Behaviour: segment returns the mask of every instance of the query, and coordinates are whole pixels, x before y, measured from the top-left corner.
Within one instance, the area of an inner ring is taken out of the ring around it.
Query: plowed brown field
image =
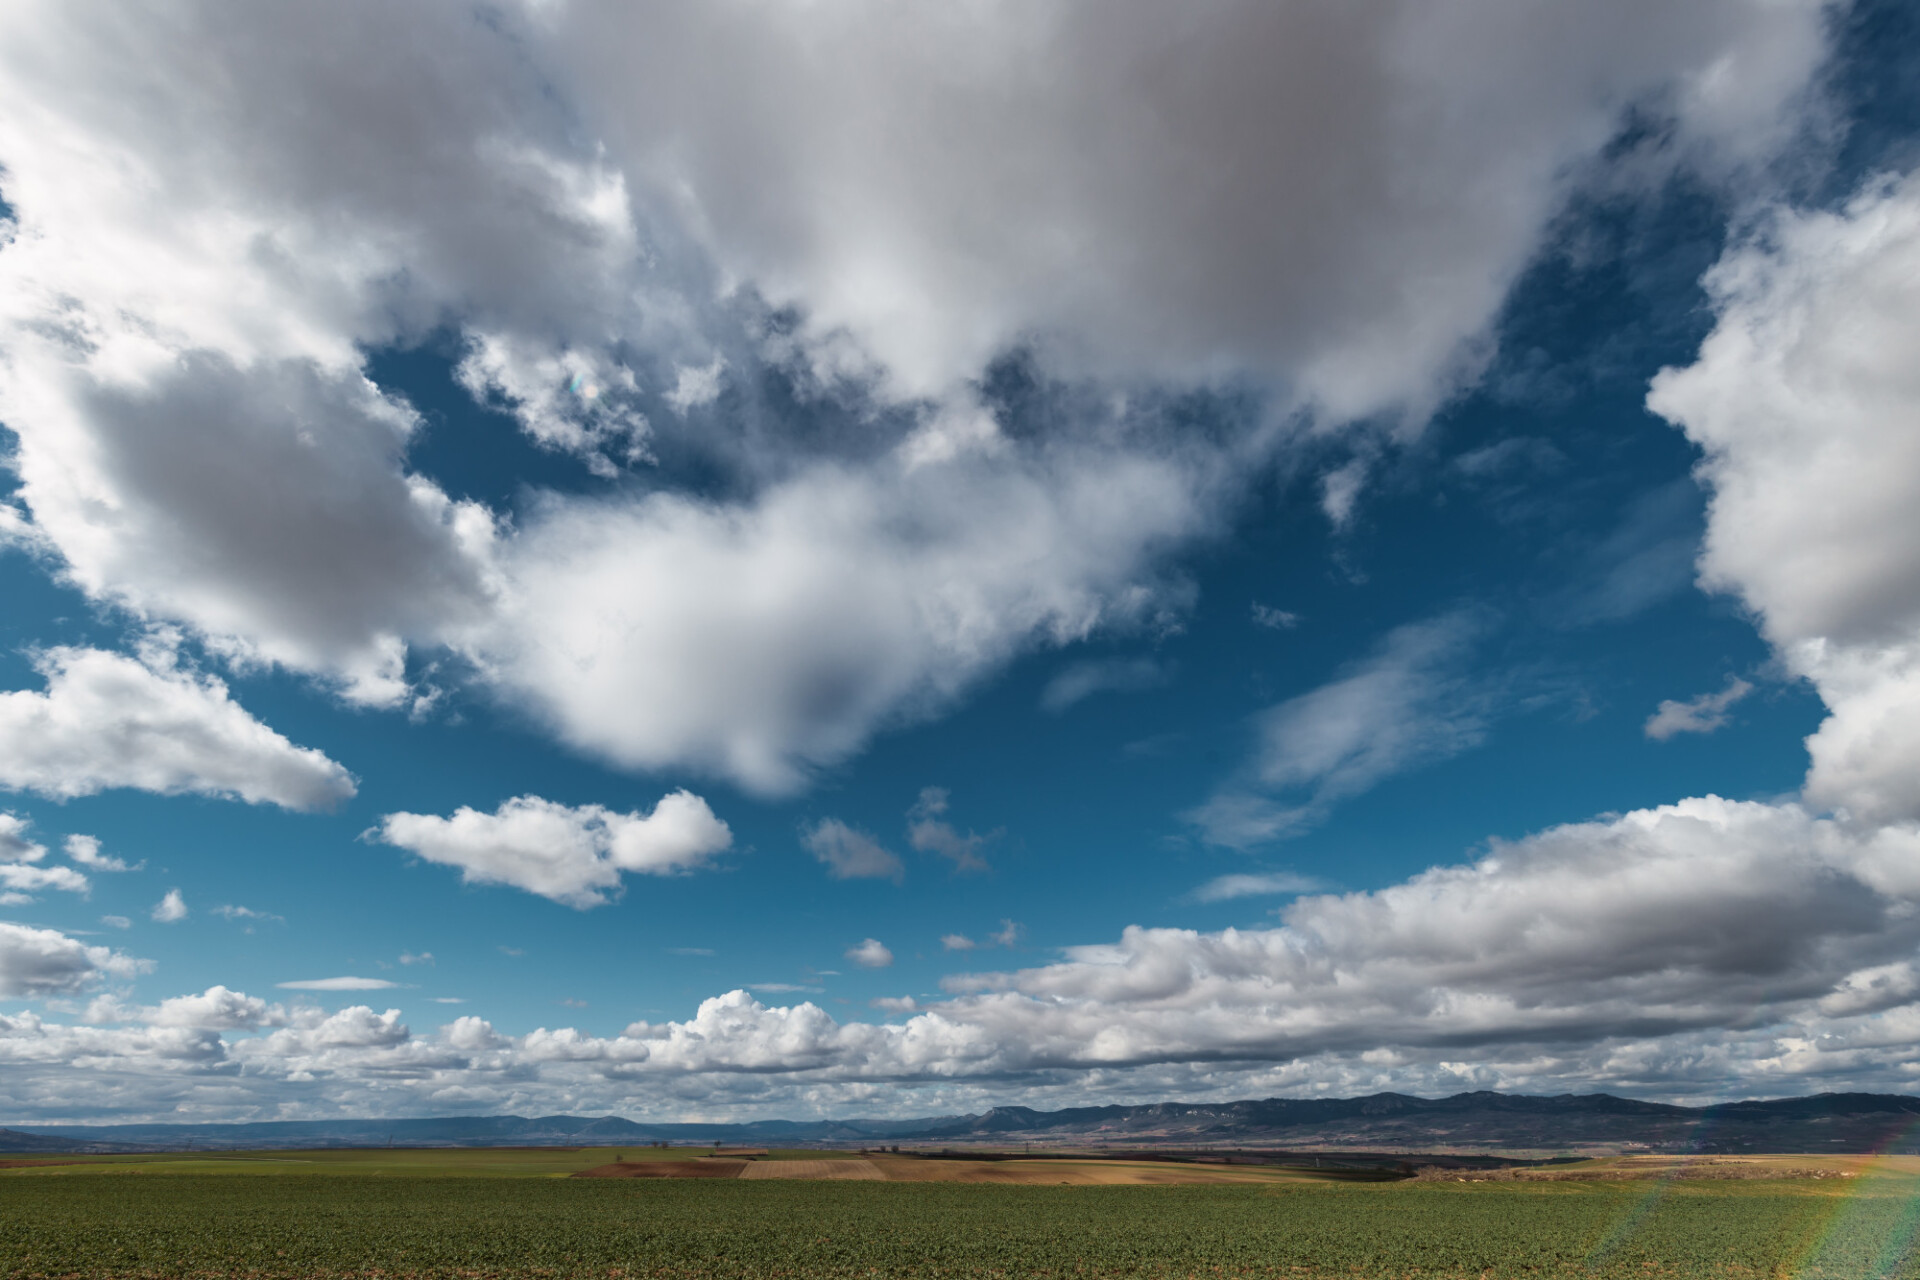
[[[767,1160],[752,1162],[739,1176],[744,1179],[884,1180],[886,1176],[867,1159],[852,1158],[808,1160]]]
[[[1044,1185],[1147,1185],[1269,1182],[1299,1175],[1296,1171],[1281,1172],[1253,1166],[1222,1166],[1143,1162],[1041,1160],[971,1161],[967,1160],[885,1156],[872,1158],[887,1180]]]

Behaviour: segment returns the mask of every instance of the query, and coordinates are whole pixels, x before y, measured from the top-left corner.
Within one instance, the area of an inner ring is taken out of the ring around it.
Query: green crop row
[[[426,1178],[119,1176],[0,1178],[0,1276],[498,1277],[723,1277],[762,1278],[1203,1276],[1352,1277],[1789,1277],[1830,1280],[1919,1275],[1912,1253],[1916,1199],[1904,1185],[1836,1194],[1785,1183],[1698,1186],[1350,1185],[1059,1187],[843,1182],[508,1181]]]

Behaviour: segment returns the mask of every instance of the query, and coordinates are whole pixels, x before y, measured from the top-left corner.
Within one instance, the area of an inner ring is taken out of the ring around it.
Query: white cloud
[[[0,888],[6,891],[11,901],[18,903],[32,900],[23,896],[47,889],[84,894],[90,893],[90,883],[85,876],[68,867],[44,867],[19,863],[0,862]]]
[[[1571,1083],[1657,1094],[1724,1091],[1729,1077],[1768,1093],[1812,1092],[1828,1086],[1894,1088],[1920,1042],[1908,969],[1920,932],[1911,904],[1920,900],[1920,826],[1867,831],[1790,806],[1703,798],[1543,832],[1377,891],[1298,897],[1273,929],[1217,931],[1130,928],[1113,944],[1071,948],[1060,963],[949,980],[949,999],[882,1005],[899,1023],[836,1022],[815,1004],[768,1008],[741,991],[706,1000],[687,1021],[635,1024],[611,1038],[560,1028],[507,1038],[475,1018],[417,1037],[392,1012],[290,1010],[286,1025],[257,1038],[205,1043],[143,1085],[155,1099],[186,1086],[166,1078],[242,1068],[248,1096],[402,1114],[447,1089],[493,1106],[511,1098],[547,1106],[596,1095],[613,1108],[660,1116],[692,1104],[816,1111],[879,1084],[936,1091],[965,1084],[967,1098],[1060,1088],[1244,1097],[1264,1083],[1283,1089],[1459,1083],[1463,1056],[1474,1060],[1466,1081],[1513,1090]],[[78,1071],[121,1072],[157,1053],[142,1032],[80,1046],[79,1032],[19,1019],[0,1025],[0,1059],[40,1105],[60,1106],[52,1084]],[[887,949],[868,938],[851,956],[878,962]],[[59,1060],[63,1078],[23,1069]],[[925,1102],[912,1092],[893,1103],[911,1111]],[[749,1095],[736,1091],[742,1072],[758,1081]]]
[[[882,968],[890,966],[894,960],[894,954],[877,939],[868,938],[845,953],[847,958],[863,968]]]
[[[1043,710],[1056,715],[1098,692],[1134,692],[1154,688],[1166,682],[1167,672],[1151,658],[1075,662],[1068,666],[1052,678],[1043,690],[1040,703]]]
[[[872,878],[893,880],[896,884],[904,880],[904,868],[898,856],[886,849],[870,834],[852,827],[838,819],[826,817],[801,833],[801,844],[828,868],[828,874],[835,879]]]
[[[1254,757],[1236,778],[1188,816],[1210,842],[1241,848],[1285,836],[1321,818],[1333,804],[1366,791],[1388,776],[1462,751],[1481,741],[1491,709],[1491,692],[1462,674],[1469,648],[1484,627],[1480,618],[1457,612],[1394,630],[1371,657],[1347,667],[1335,680],[1266,710],[1254,719],[1259,741]]]
[[[58,1107],[76,1072],[124,1073],[151,1062],[140,1097],[157,1100],[239,1063],[248,1098],[310,1098],[331,1108],[404,1112],[448,1089],[477,1101],[555,1104],[592,1095],[644,1115],[733,1099],[750,1108],[822,1109],[872,1086],[970,1089],[963,1096],[1065,1087],[1160,1093],[1186,1086],[1213,1097],[1276,1088],[1442,1084],[1531,1089],[1570,1083],[1667,1095],[1741,1088],[1780,1093],[1843,1087],[1895,1088],[1920,1043],[1910,959],[1920,942],[1920,825],[1865,828],[1793,806],[1705,798],[1549,830],[1377,891],[1297,897],[1273,929],[1217,931],[1129,928],[1112,944],[1069,948],[1060,963],[948,979],[949,999],[882,1006],[907,1017],[896,1023],[836,1022],[813,1003],[770,1009],[741,991],[706,1000],[686,1022],[636,1023],[614,1038],[560,1028],[506,1038],[474,1018],[416,1037],[393,1010],[287,1011],[284,1025],[256,1038],[156,1042],[143,1030],[99,1034],[23,1018],[0,1020],[0,1060],[35,1107]],[[174,1007],[181,1024],[283,1016],[212,994]],[[51,983],[63,991],[94,981],[105,952]],[[289,987],[349,991],[387,983],[352,977]],[[870,938],[848,954],[873,968],[892,956]],[[742,1072],[758,1080],[750,1096],[735,1091]],[[157,1014],[121,1011],[122,1020],[161,1022]],[[70,958],[78,943],[46,934]]]
[[[1370,459],[1361,455],[1321,477],[1321,508],[1336,532],[1344,531],[1351,524],[1359,497],[1370,469]]]
[[[943,949],[950,951],[969,951],[977,948],[979,944],[965,935],[956,933],[951,933],[942,936],[941,940]]]
[[[175,888],[168,890],[160,902],[153,907],[150,913],[151,919],[161,923],[174,923],[187,918],[189,910],[179,889]]]
[[[1002,919],[1002,928],[988,939],[992,944],[1010,948],[1016,946],[1022,939],[1025,933],[1024,926],[1010,919]]]
[[[1754,686],[1739,677],[1730,677],[1726,687],[1719,692],[1702,694],[1685,701],[1663,700],[1644,726],[1646,737],[1663,742],[1681,733],[1710,734],[1725,726],[1730,708],[1749,694]]]
[[[1288,630],[1296,628],[1300,621],[1299,615],[1293,612],[1279,609],[1254,601],[1251,608],[1251,615],[1255,625],[1272,630]]]
[[[1920,175],[1873,182],[1843,209],[1827,212],[1779,211],[1760,237],[1731,249],[1706,279],[1720,315],[1692,366],[1663,372],[1654,382],[1648,405],[1678,424],[1706,454],[1698,471],[1713,493],[1700,569],[1703,586],[1736,593],[1758,614],[1764,632],[1790,670],[1813,681],[1831,714],[1807,744],[1813,757],[1806,795],[1872,822],[1920,816],[1920,559],[1920,438],[1912,429],[1912,408],[1920,389],[1920,216]]]
[[[622,872],[667,875],[698,870],[732,845],[732,833],[701,798],[681,789],[663,797],[650,814],[621,813],[599,805],[568,806],[530,795],[509,799],[491,815],[463,806],[449,818],[403,812],[387,814],[370,834],[431,862],[460,867],[463,882],[507,884],[582,910],[605,903],[622,892]]]
[[[724,357],[716,356],[712,362],[704,366],[682,366],[677,369],[675,387],[664,398],[671,407],[683,414],[694,408],[712,403],[718,396],[725,364]]]
[[[1212,903],[1254,896],[1289,895],[1310,892],[1323,888],[1322,882],[1310,877],[1291,872],[1265,872],[1261,873],[1237,873],[1221,875],[1196,888],[1188,896],[1195,902]]]
[[[1066,0],[909,11],[875,3],[506,7],[479,23],[458,4],[232,13],[190,3],[127,17],[48,1],[23,6],[0,39],[0,157],[19,227],[0,264],[0,414],[18,438],[19,505],[6,523],[93,599],[188,628],[225,658],[308,671],[359,703],[408,706],[409,652],[451,646],[568,742],[629,768],[697,767],[778,792],[855,753],[881,728],[937,712],[1012,656],[1181,605],[1156,568],[1167,550],[1211,527],[1272,437],[1173,446],[1141,416],[1012,440],[967,396],[987,361],[1020,344],[1065,378],[1205,385],[1246,376],[1323,422],[1424,413],[1477,367],[1504,294],[1627,106],[1674,113],[1664,151],[1717,175],[1766,158],[1805,111],[1800,95],[1823,50],[1817,0],[1579,3],[1544,14],[1517,0],[1447,14],[1379,0],[1341,11],[1212,0],[1190,13]],[[672,491],[594,500],[556,496],[509,522],[407,470],[418,415],[366,382],[365,352],[457,330],[467,387],[514,413],[529,437],[609,473],[635,463],[696,404],[727,369],[748,389],[771,364],[854,404],[862,442],[826,447],[754,412],[698,439],[728,473],[715,500]]]
[[[404,966],[423,965],[435,965],[435,958],[431,951],[417,953],[402,952],[398,961]]]
[[[148,961],[134,959],[109,948],[86,945],[54,930],[0,922],[0,999],[34,999],[72,994],[109,977],[129,978],[152,967]]]
[[[285,1025],[288,1020],[287,1012],[281,1007],[216,984],[202,994],[169,998],[152,1007],[135,1011],[133,1018],[150,1026],[222,1031],[255,1030],[267,1026]]]
[[[55,647],[36,655],[35,666],[48,682],[46,692],[0,692],[0,786],[66,799],[124,786],[166,794],[190,793],[223,796],[303,810],[330,809],[356,793],[349,773],[318,750],[296,746],[235,704],[222,681],[178,668],[164,650],[150,649],[144,661],[97,649]]]
[[[397,983],[388,980],[350,976],[340,976],[331,978],[291,981],[275,984],[279,989],[330,992],[392,989],[398,987]]]
[[[224,904],[212,908],[212,913],[226,920],[267,922],[285,924],[285,917],[276,914],[239,905]]]
[[[110,927],[124,930],[131,928],[132,921],[127,916],[113,915],[103,915],[100,922]]]
[[[90,835],[74,834],[65,839],[63,849],[67,857],[75,863],[97,872],[124,872],[141,870],[145,864],[129,864],[119,858],[104,854],[101,850],[101,840]]]
[[[1219,0],[1176,14],[1151,4],[997,3],[939,12],[856,2],[824,6],[571,6],[550,28],[568,66],[611,121],[610,141],[638,197],[668,191],[724,273],[804,312],[809,336],[850,333],[902,393],[938,393],[1017,340],[1039,340],[1057,361],[1089,372],[1174,377],[1248,367],[1286,379],[1341,418],[1427,402],[1459,369],[1562,194],[1565,175],[1612,133],[1621,105],[1671,94],[1683,144],[1709,142],[1723,158],[1768,150],[1822,48],[1815,4],[1566,5],[1547,15],[1517,2],[1444,12],[1380,2],[1324,11]],[[1243,122],[1266,121],[1255,145]]]
[[[803,785],[815,768],[847,759],[881,724],[940,712],[978,679],[1024,649],[1079,640],[1100,627],[1138,621],[1179,595],[1157,583],[1148,563],[1150,547],[1201,527],[1204,475],[1129,452],[1059,449],[1045,459],[965,457],[909,471],[895,458],[859,470],[820,465],[764,490],[752,504],[714,505],[663,492],[619,503],[556,505],[529,524],[504,561],[510,580],[495,626],[473,634],[470,645],[505,695],[524,702],[565,740],[625,766],[652,770],[683,762],[725,774],[760,792],[789,792]]]

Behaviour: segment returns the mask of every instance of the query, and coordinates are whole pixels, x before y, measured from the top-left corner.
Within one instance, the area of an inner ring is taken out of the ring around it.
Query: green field
[[[1890,1172],[1851,1180],[1579,1183],[1279,1183],[1241,1186],[1063,1187],[870,1182],[598,1181],[558,1177],[608,1152],[297,1152],[197,1158],[140,1158],[0,1173],[0,1276],[317,1276],[814,1277],[935,1276],[1632,1277],[1665,1276],[1863,1278],[1920,1275],[1913,1248],[1920,1178]]]

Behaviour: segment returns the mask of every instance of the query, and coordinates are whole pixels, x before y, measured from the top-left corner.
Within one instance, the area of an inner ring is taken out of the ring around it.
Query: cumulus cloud
[[[1296,613],[1276,608],[1255,601],[1251,608],[1251,616],[1255,625],[1270,630],[1290,630],[1299,626],[1300,616]]]
[[[942,948],[949,951],[969,951],[975,949],[979,944],[964,934],[952,933],[941,936]]]
[[[84,1020],[93,1024],[136,1022],[148,1026],[212,1032],[247,1031],[286,1024],[289,1016],[284,1008],[217,984],[202,993],[168,998],[151,1007],[129,1006],[111,994],[98,997],[88,1005]]]
[[[882,968],[890,966],[894,960],[894,954],[877,939],[867,938],[855,947],[849,949],[845,954],[848,959],[865,968]]]
[[[727,274],[804,311],[811,335],[852,334],[902,392],[927,395],[970,375],[1009,342],[1040,336],[1064,363],[1095,373],[1180,377],[1238,366],[1285,376],[1340,418],[1427,401],[1456,372],[1562,192],[1564,174],[1614,130],[1619,105],[1665,94],[1679,109],[1678,134],[1735,157],[1765,153],[1820,50],[1818,6],[1713,3],[1678,14],[1665,5],[1571,6],[1548,17],[1516,3],[1442,14],[1391,2],[1327,9],[1217,0],[1176,16],[1151,4],[999,3],[936,14],[862,2],[795,10],[777,6],[570,7],[555,44],[602,105],[610,142],[639,190],[673,191],[694,216],[702,242]],[[1237,123],[1269,121],[1256,147]]]
[[[1628,107],[1663,114],[1663,156],[1717,173],[1766,160],[1793,126],[1823,47],[1818,0],[1580,3],[1545,15],[1517,0],[1441,15],[1388,0],[1334,9],[1213,0],[1177,17],[1152,4],[994,3],[945,12],[872,3],[506,6],[479,23],[459,4],[233,13],[191,0],[126,18],[47,1],[22,8],[0,42],[0,158],[18,228],[0,263],[0,414],[18,438],[6,537],[30,543],[91,599],[186,628],[225,659],[305,671],[365,705],[407,705],[411,652],[450,648],[567,742],[628,768],[698,767],[765,791],[792,791],[893,724],[935,713],[1013,656],[1180,604],[1158,571],[1166,550],[1208,530],[1271,436],[1176,447],[1140,418],[1017,434],[971,393],[990,361],[1025,346],[1050,376],[1107,389],[1247,379],[1322,422],[1421,415],[1473,373],[1506,290]],[[366,380],[366,352],[455,332],[463,387],[605,476],[645,462],[669,429],[724,473],[695,498],[664,472],[645,494],[553,495],[509,521],[409,468],[416,413]],[[746,407],[718,429],[693,410],[774,372],[810,406],[849,404],[861,427],[835,442]]]
[[[1215,931],[1132,927],[1110,944],[1069,948],[1062,960],[1028,969],[952,977],[944,1000],[883,1005],[899,1022],[838,1022],[813,1003],[771,1008],[741,990],[707,1000],[685,1021],[634,1024],[611,1038],[563,1028],[507,1037],[475,1018],[415,1036],[394,1010],[286,1011],[284,1024],[254,1038],[202,1040],[155,1072],[151,1097],[237,1063],[257,1096],[405,1110],[449,1088],[487,1101],[601,1097],[655,1116],[682,1097],[811,1111],[879,1083],[936,1091],[964,1085],[972,1099],[1013,1088],[1188,1089],[1211,1096],[1304,1082],[1540,1088],[1567,1081],[1666,1094],[1721,1090],[1730,1071],[1754,1088],[1793,1093],[1838,1086],[1895,1087],[1920,1040],[1910,959],[1920,940],[1920,826],[1865,829],[1797,806],[1703,798],[1545,831],[1376,891],[1298,896],[1271,929]],[[159,1057],[147,1026],[83,1044],[82,1030],[16,1018],[0,1024],[0,1057],[34,1097],[52,1099],[45,1074],[24,1070],[64,1052],[65,1070],[110,1073]],[[238,1014],[180,1012],[178,1021],[281,1017],[248,1002]],[[866,939],[849,957],[871,964],[891,956],[877,939]],[[736,1094],[743,1073],[756,1080],[750,1097]]]
[[[1813,682],[1831,714],[1807,743],[1812,757],[1806,795],[1872,822],[1920,817],[1920,555],[1920,441],[1910,427],[1920,379],[1912,357],[1920,337],[1920,175],[1874,181],[1841,209],[1812,212],[1780,210],[1757,238],[1732,248],[1706,279],[1719,316],[1693,365],[1663,372],[1654,382],[1648,406],[1677,423],[1705,453],[1698,472],[1711,491],[1708,531],[1699,564],[1702,585],[1740,595],[1789,669]]]
[[[622,893],[622,872],[667,875],[698,870],[732,845],[732,832],[700,797],[683,790],[664,795],[650,814],[621,813],[599,805],[568,806],[529,795],[504,801],[492,815],[463,806],[450,817],[399,812],[386,815],[369,834],[431,862],[461,868],[463,882],[507,884],[580,909],[601,905]]]
[[[827,868],[829,875],[836,879],[877,878],[901,882],[904,878],[904,867],[898,856],[885,848],[870,834],[852,827],[838,819],[827,818],[802,831],[801,844]]]
[[[85,876],[69,867],[45,867],[20,863],[0,863],[0,890],[4,890],[8,900],[16,904],[31,901],[30,894],[48,889],[86,894],[90,891],[90,883]]]
[[[187,918],[189,910],[179,889],[175,888],[168,891],[149,913],[152,919],[161,923],[175,923]]]
[[[1149,612],[1164,595],[1146,561],[1151,546],[1201,527],[1200,482],[1180,468],[1124,452],[1066,454],[1043,460],[970,456],[910,470],[896,457],[863,469],[817,467],[765,490],[752,505],[716,505],[662,492],[631,502],[555,506],[532,523],[509,553],[510,578],[495,625],[473,636],[473,648],[506,695],[523,701],[570,743],[636,769],[690,763],[728,775],[763,793],[789,792],[803,785],[813,768],[845,760],[884,722],[941,711],[983,675],[1030,645],[1067,643]]]
[[[1366,791],[1388,776],[1459,752],[1477,744],[1484,735],[1493,702],[1490,690],[1464,675],[1465,660],[1485,621],[1469,613],[1455,613],[1402,627],[1391,633],[1372,656],[1348,667],[1331,682],[1261,712],[1253,722],[1258,740],[1254,756],[1237,777],[1189,815],[1209,842],[1240,848],[1286,836],[1320,819],[1333,804]]]
[[[100,839],[89,835],[75,834],[67,837],[63,845],[63,851],[70,860],[95,872],[124,872],[141,870],[145,864],[129,864],[119,858],[103,853]]]
[[[98,649],[56,647],[37,654],[34,665],[47,682],[47,690],[0,692],[0,786],[65,799],[123,787],[168,794],[190,793],[234,798],[299,810],[331,809],[355,794],[355,783],[345,769],[317,750],[297,746],[234,703],[224,682],[177,667],[165,650],[149,649],[142,660]]]
[[[1658,741],[1664,741],[1682,733],[1711,734],[1726,725],[1730,708],[1751,693],[1752,684],[1738,677],[1730,677],[1726,687],[1718,692],[1702,694],[1685,701],[1663,700],[1644,726],[1645,736]]]
[[[135,959],[106,947],[86,945],[58,931],[0,921],[0,999],[33,999],[74,994],[107,978],[130,978],[152,967],[149,961]]]

